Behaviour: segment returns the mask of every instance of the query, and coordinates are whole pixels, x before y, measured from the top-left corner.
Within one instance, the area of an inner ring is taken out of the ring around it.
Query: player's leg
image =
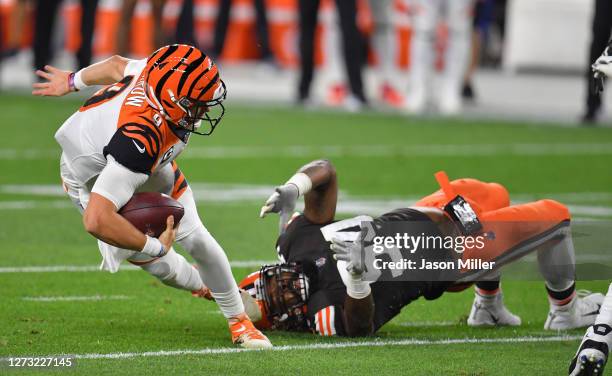
[[[559,240],[553,241],[544,244],[538,251],[538,263],[540,271],[544,278],[549,299],[550,309],[544,328],[551,330],[564,330],[587,326],[593,324],[594,320],[600,309],[603,299],[603,295],[598,293],[591,293],[577,294],[575,286],[575,262],[574,247],[570,227],[566,227],[559,232],[564,236]]]
[[[301,70],[298,89],[298,102],[304,104],[309,101],[311,85],[313,79],[314,67],[314,40],[320,0],[298,0],[299,10],[299,24],[300,32],[299,36],[300,56],[300,68]]]
[[[445,53],[445,65],[439,99],[439,110],[445,114],[457,114],[461,109],[461,88],[463,79],[467,66],[470,45],[471,17],[473,9],[473,0],[446,0],[446,19],[449,31],[448,36],[448,44]]]
[[[484,232],[494,234],[494,239],[486,239],[484,249],[475,250],[471,249],[464,252],[463,258],[479,258],[485,261],[495,261],[496,270],[504,265],[538,249],[538,263],[546,284],[550,305],[550,312],[544,328],[556,330],[576,328],[592,324],[603,298],[602,294],[589,294],[585,296],[577,296],[575,289],[575,264],[574,250],[570,230],[570,214],[565,206],[553,200],[542,200],[535,202],[503,208],[495,211],[485,212],[479,216],[484,226]],[[472,280],[479,280],[487,272],[479,271],[471,276]]]
[[[571,363],[569,369],[569,374],[573,376],[582,375],[602,375],[612,344],[612,283],[602,305],[600,312],[595,321],[594,325],[588,328],[576,354]]]
[[[372,38],[372,44],[378,58],[378,67],[382,100],[387,104],[394,107],[398,107],[404,105],[404,98],[397,90],[393,83],[396,81],[396,69],[397,51],[395,33],[393,22],[393,16],[394,0],[368,0],[374,21],[374,30]]]
[[[156,258],[137,252],[127,259],[131,263],[140,267],[166,285],[174,288],[186,290],[198,295],[202,292],[206,291],[206,287],[203,282],[197,269],[172,248],[165,256]]]
[[[245,309],[226,254],[221,247],[204,226],[199,217],[191,189],[187,186],[177,200],[185,207],[185,214],[179,225],[176,240],[196,261],[200,275],[204,283],[210,290],[212,296],[223,314],[228,320],[233,342],[244,347],[253,348],[268,348],[272,346],[269,340],[258,330],[254,326],[246,314]]]
[[[412,7],[413,19],[413,34],[411,42],[411,49],[410,56],[411,60],[410,77],[410,85],[406,99],[405,110],[410,113],[420,113],[425,109],[427,98],[427,86],[433,66],[433,49],[435,37],[435,30],[440,9],[440,0],[410,0],[410,6]]]
[[[364,44],[363,37],[357,26],[357,4],[355,0],[335,0],[336,8],[340,23],[342,38],[342,42],[343,58],[350,89],[352,94],[350,102],[345,102],[345,106],[351,110],[358,110],[366,101],[363,85],[362,71],[363,65],[363,50]]]

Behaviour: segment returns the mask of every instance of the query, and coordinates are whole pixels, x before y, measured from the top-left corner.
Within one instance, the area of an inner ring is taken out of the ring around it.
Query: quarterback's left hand
[[[47,81],[44,82],[34,83],[32,94],[38,96],[62,96],[69,93],[70,91],[69,81],[70,71],[64,71],[49,65],[44,66],[45,71],[37,70],[36,75]]]
[[[347,262],[347,266],[346,268],[349,273],[354,276],[360,276],[367,270],[364,261],[364,257],[362,257],[362,246],[360,240],[354,242],[343,240],[336,238],[332,238],[332,243],[330,248],[334,253],[334,259]]]

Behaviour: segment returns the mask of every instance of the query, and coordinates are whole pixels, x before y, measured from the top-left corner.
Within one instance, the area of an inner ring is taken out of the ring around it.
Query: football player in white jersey
[[[60,96],[93,85],[107,85],[97,92],[59,128],[55,136],[62,149],[60,168],[64,187],[71,200],[82,213],[85,229],[97,238],[103,260],[100,268],[113,272],[117,271],[121,262],[125,260],[137,265],[167,285],[203,296],[211,295],[228,321],[233,342],[247,348],[268,348],[272,346],[269,340],[254,327],[246,313],[225,252],[203,225],[198,215],[192,192],[185,178],[174,161],[185,147],[192,133],[210,135],[224,115],[223,101],[226,96],[226,88],[213,61],[197,48],[186,45],[171,45],[160,48],[145,60],[130,60],[116,56],[73,73],[49,66],[37,73],[45,82],[34,84],[33,95]],[[167,220],[167,228],[158,239],[143,234],[116,212],[138,191],[158,192],[170,195],[184,206],[185,214],[175,231],[172,215]],[[171,247],[175,239],[197,261],[197,269]]]
[[[594,324],[588,328],[586,333],[569,367],[569,374],[572,376],[602,375],[606,364],[612,344],[612,284],[611,284]],[[603,53],[595,62],[592,67],[596,90],[603,91],[604,77],[612,77],[612,40]]]

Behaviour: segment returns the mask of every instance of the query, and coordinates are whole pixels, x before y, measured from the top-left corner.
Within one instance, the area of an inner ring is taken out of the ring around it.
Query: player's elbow
[[[337,179],[335,166],[334,166],[330,160],[325,159],[321,159],[313,162],[312,164],[320,169],[323,173],[325,177],[325,181],[328,182],[334,181]]]
[[[125,69],[129,60],[119,55],[114,55],[107,59],[112,68],[113,80],[118,81],[122,80],[124,75]]]
[[[93,236],[98,237],[101,232],[103,225],[103,219],[101,213],[93,210],[88,210],[86,209],[83,216],[83,223],[85,230]]]
[[[331,161],[327,159],[321,159],[316,161],[315,160],[314,164],[317,165],[322,168],[331,175],[335,175],[336,173],[335,167]]]

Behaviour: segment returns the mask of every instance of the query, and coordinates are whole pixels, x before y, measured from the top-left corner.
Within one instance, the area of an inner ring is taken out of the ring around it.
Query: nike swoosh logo
[[[588,312],[590,313],[586,313],[582,316],[584,316],[598,315],[600,313],[599,310],[595,310],[597,311]]]
[[[495,324],[497,324],[499,322],[499,318],[498,318],[489,311],[487,310],[485,310],[489,315]]]
[[[246,328],[242,323],[241,326],[239,328],[234,330],[235,333],[240,333],[246,330]]]
[[[136,141],[134,140],[132,140],[134,144],[140,153],[143,154],[145,152],[145,148],[144,147],[140,147]]]

